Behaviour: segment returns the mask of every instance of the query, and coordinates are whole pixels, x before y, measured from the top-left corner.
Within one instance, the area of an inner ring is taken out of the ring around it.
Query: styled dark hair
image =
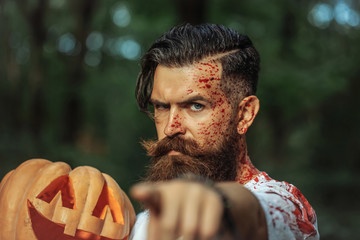
[[[166,67],[181,67],[188,66],[205,58],[214,56],[214,60],[220,62],[223,68],[220,85],[221,89],[230,100],[231,103],[237,105],[244,97],[255,94],[257,86],[260,58],[250,39],[246,35],[240,34],[229,28],[216,24],[210,24],[194,25],[186,24],[174,27],[157,40],[154,43],[141,59],[141,71],[137,79],[135,94],[139,108],[143,112],[149,113],[148,107],[152,91],[154,74],[157,66],[162,65]]]

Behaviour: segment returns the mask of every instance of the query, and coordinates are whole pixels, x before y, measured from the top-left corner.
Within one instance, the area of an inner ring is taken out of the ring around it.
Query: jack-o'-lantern
[[[0,239],[5,240],[72,240],[119,240],[127,239],[135,220],[135,213],[130,201],[126,195],[112,178],[94,168],[86,166],[79,167],[72,170],[66,163],[60,162],[53,163],[43,159],[33,159],[25,162],[5,176],[0,183]]]

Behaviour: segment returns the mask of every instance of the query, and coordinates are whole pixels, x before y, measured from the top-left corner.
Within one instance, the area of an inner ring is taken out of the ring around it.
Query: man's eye
[[[193,103],[192,105],[191,103],[190,109],[193,111],[199,111],[203,110],[204,106],[201,104],[197,103]]]

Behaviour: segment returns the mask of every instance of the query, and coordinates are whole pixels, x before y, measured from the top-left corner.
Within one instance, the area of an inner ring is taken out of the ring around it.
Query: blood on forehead
[[[215,89],[220,87],[221,74],[220,72],[221,68],[219,63],[213,61],[210,61],[206,62],[201,62],[194,64],[194,68],[191,72],[193,82],[194,80],[195,86],[199,89]],[[190,88],[186,89],[188,94],[192,93],[195,90]]]

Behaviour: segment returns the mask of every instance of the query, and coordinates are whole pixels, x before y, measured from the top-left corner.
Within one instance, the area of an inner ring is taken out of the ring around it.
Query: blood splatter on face
[[[202,149],[211,148],[218,146],[221,140],[228,135],[227,130],[230,123],[231,115],[231,106],[225,95],[220,88],[220,84],[222,68],[220,63],[212,61],[203,61],[192,65],[178,68],[170,68],[159,65],[156,70],[154,78],[154,83],[151,100],[155,110],[154,114],[156,127],[159,140],[167,136],[172,136],[180,134],[186,139],[192,139],[196,141]]]
[[[258,110],[258,99],[254,96],[247,96],[239,105],[229,94],[225,94],[224,91],[237,90],[240,86],[235,86],[229,90],[229,86],[223,91],[225,85],[221,79],[222,68],[220,63],[209,60],[207,61],[199,62],[189,66],[179,67],[167,67],[160,65],[156,68],[154,79],[153,90],[151,96],[151,102],[155,108],[154,116],[157,133],[159,141],[163,140],[176,139],[173,137],[179,137],[185,140],[191,140],[203,154],[213,154],[224,153],[224,144],[234,149],[225,150],[232,153],[227,158],[238,167],[233,167],[237,172],[237,176],[236,180],[241,183],[245,183],[254,178],[259,172],[251,163],[247,156],[245,139],[240,136],[245,133],[247,129],[251,124]],[[177,157],[189,157],[184,153],[175,149],[169,151],[164,157],[175,155],[183,155]],[[224,159],[222,155],[216,155],[217,159]],[[234,107],[240,111],[235,113]]]

